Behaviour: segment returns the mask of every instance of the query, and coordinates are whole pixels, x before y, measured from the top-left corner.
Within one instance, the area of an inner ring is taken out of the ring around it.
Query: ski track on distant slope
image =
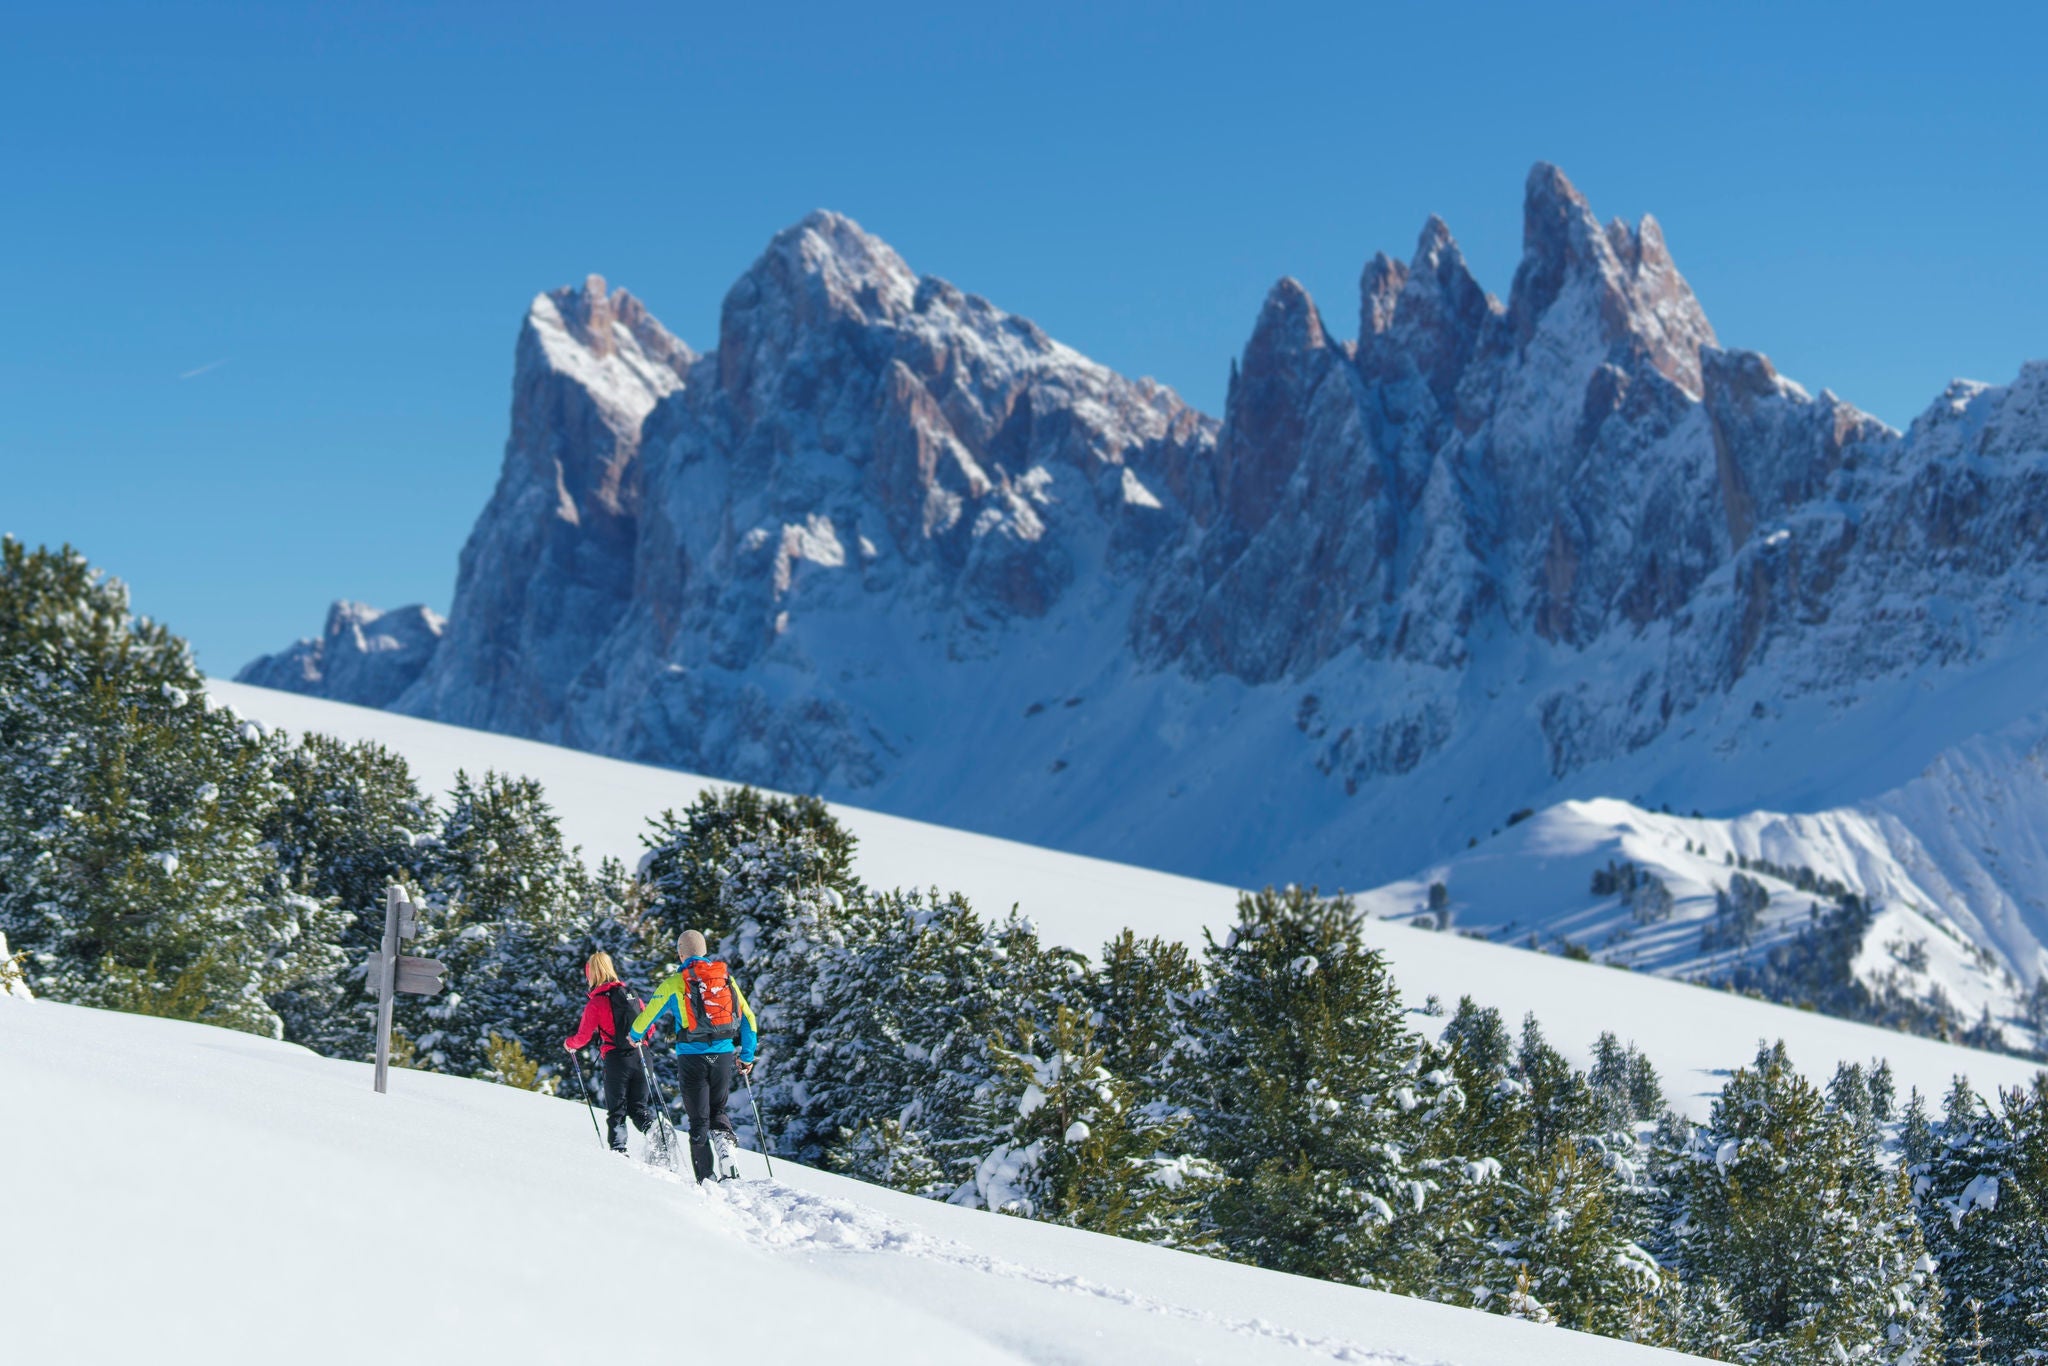
[[[1312,1352],[1327,1360],[1361,1366],[1429,1366],[1415,1357],[1368,1348],[1346,1340],[1292,1331],[1261,1319],[1241,1319],[1201,1311],[1073,1274],[1040,1269],[979,1252],[896,1221],[869,1207],[830,1198],[773,1181],[750,1181],[699,1187],[708,1204],[721,1205],[739,1219],[746,1239],[771,1253],[899,1255],[937,1262],[982,1274],[1121,1305],[1164,1317],[1223,1328],[1230,1332]],[[650,1174],[665,1180],[682,1181],[665,1170],[649,1167]]]

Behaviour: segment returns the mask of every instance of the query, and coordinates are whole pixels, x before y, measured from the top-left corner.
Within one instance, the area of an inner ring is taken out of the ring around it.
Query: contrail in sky
[[[203,374],[227,363],[227,358],[222,358],[202,365],[182,373],[178,377],[179,381],[188,380]]]

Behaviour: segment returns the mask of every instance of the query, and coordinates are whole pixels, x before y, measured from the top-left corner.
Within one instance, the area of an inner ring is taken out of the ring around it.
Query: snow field
[[[708,1188],[605,1152],[578,1104],[475,1081],[395,1070],[387,1097],[373,1094],[368,1067],[208,1026],[0,998],[0,1169],[9,1173],[9,1238],[0,1241],[6,1359],[24,1362],[549,1362],[593,1352],[698,1360],[978,1363],[1369,1363],[1373,1366],[1641,1366],[1676,1355],[1460,1309],[1256,1270],[1121,1240],[946,1206],[778,1162],[777,1178]]]

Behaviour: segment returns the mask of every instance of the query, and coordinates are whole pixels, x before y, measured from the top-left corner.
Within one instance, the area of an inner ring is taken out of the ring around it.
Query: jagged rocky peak
[[[1703,390],[1702,403],[1712,437],[1717,480],[1731,546],[1745,545],[1760,526],[1783,517],[1790,509],[1818,495],[1828,479],[1858,446],[1876,453],[1896,442],[1896,432],[1827,392],[1815,400],[1800,385],[1782,376],[1762,353],[1704,347],[1700,351]]]
[[[1283,277],[1268,292],[1246,351],[1246,365],[1270,358],[1298,355],[1326,347],[1329,343],[1318,309],[1305,287],[1293,277]]]
[[[1953,380],[1941,396],[1912,424],[1908,438],[1916,453],[1924,457],[1977,457],[1996,460],[2048,453],[2048,359],[2025,362],[2016,378],[2006,386],[1991,386],[1967,380]]]
[[[321,637],[300,640],[286,650],[254,660],[236,675],[237,682],[326,697],[363,706],[386,707],[421,675],[439,645],[446,624],[443,618],[421,604],[387,611],[343,599],[332,604]]]
[[[634,351],[679,373],[695,358],[690,349],[661,325],[637,298],[624,289],[609,290],[602,275],[589,274],[581,287],[563,287],[537,295],[529,314],[530,323],[545,327],[552,323],[568,334],[575,342],[599,358],[610,356],[622,350]]]
[[[1361,325],[1358,354],[1361,371],[1370,380],[1397,382],[1410,364],[1440,405],[1448,407],[1451,396],[1484,335],[1486,325],[1499,311],[1499,304],[1480,287],[1445,221],[1432,214],[1424,225],[1411,261],[1404,266],[1381,253],[1368,264],[1361,282]]]
[[[719,384],[747,418],[766,410],[777,401],[772,389],[803,345],[842,330],[895,322],[914,308],[918,277],[892,248],[843,215],[819,209],[775,236],[763,253],[729,290],[723,302],[717,359]]]
[[[865,496],[911,558],[922,558],[921,542],[983,524],[976,504],[999,493],[1006,508],[1020,496],[1015,484],[1037,467],[1075,467],[1092,480],[1108,471],[1141,503],[1153,497],[1138,474],[1124,480],[1121,467],[1142,454],[1163,482],[1181,467],[1170,457],[1207,444],[1214,425],[1156,382],[1128,380],[1052,339],[1041,328],[939,278],[917,275],[892,248],[843,215],[820,211],[778,234],[725,298],[714,393],[700,388],[664,437],[693,460],[700,453],[760,473],[804,463],[812,452],[867,470]]]
[[[1302,455],[1304,432],[1313,395],[1324,379],[1333,353],[1318,310],[1305,288],[1290,276],[1272,286],[1240,363],[1233,368],[1217,455],[1222,510],[1239,528],[1256,529],[1269,519]]]
[[[1506,306],[1512,343],[1524,351],[1540,330],[1561,334],[1570,345],[1603,348],[1613,360],[1635,352],[1696,399],[1701,393],[1699,348],[1716,344],[1715,334],[1695,296],[1671,259],[1656,221],[1647,215],[1635,229],[1619,221],[1602,229],[1583,196],[1557,166],[1538,162],[1526,182],[1524,208],[1524,253]]]
[[[636,438],[639,425],[657,401],[681,387],[696,354],[666,329],[636,298],[624,289],[608,289],[602,276],[591,274],[580,287],[564,287],[538,294],[530,305],[520,339],[515,392],[542,375],[564,375],[589,392],[617,436]]]

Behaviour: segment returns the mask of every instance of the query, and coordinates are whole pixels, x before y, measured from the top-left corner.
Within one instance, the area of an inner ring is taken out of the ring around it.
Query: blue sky
[[[1212,412],[1267,287],[1285,273],[1305,281],[1341,336],[1355,332],[1357,275],[1375,249],[1407,256],[1426,213],[1446,217],[1488,288],[1504,293],[1519,253],[1520,184],[1535,159],[1561,164],[1605,217],[1654,212],[1725,343],[1766,350],[1788,374],[1904,424],[1955,374],[1999,382],[2048,349],[2048,88],[2039,66],[2048,24],[2023,6],[1501,5],[681,5],[390,7],[11,5],[0,18],[0,245],[10,306],[0,336],[0,529],[32,541],[72,541],[134,585],[139,605],[187,635],[218,673],[317,628],[332,597],[447,607],[461,543],[497,476],[515,331],[529,296],[594,271],[630,288],[688,342],[713,345],[720,297],[773,232],[818,205],[847,211],[925,271],[951,278],[1123,371],[1155,375]]]

